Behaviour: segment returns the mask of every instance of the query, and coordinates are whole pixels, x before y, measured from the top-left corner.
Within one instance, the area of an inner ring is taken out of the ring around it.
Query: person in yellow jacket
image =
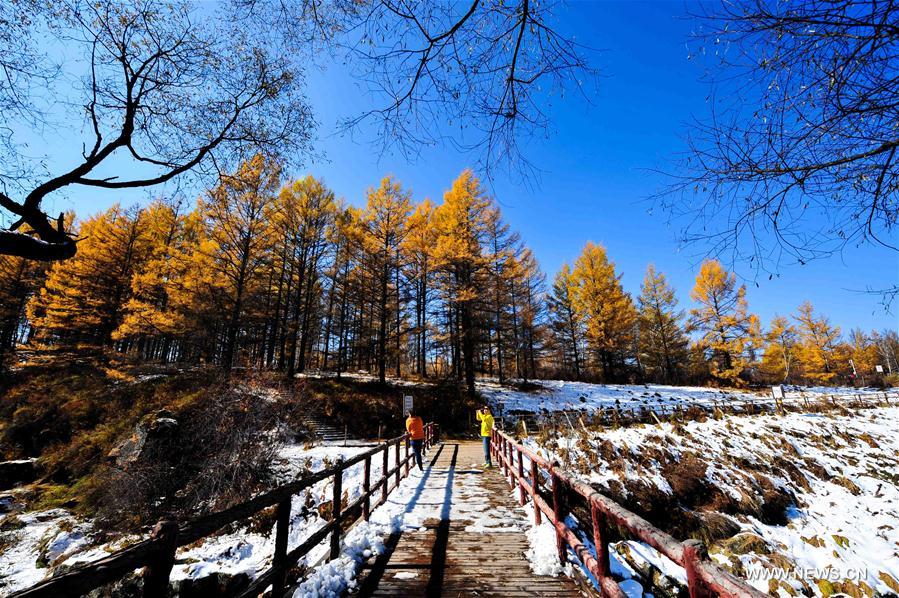
[[[481,423],[480,434],[482,438],[485,461],[484,466],[488,468],[492,467],[490,446],[492,431],[494,427],[494,418],[491,413],[489,406],[486,405],[476,412],[476,418]]]

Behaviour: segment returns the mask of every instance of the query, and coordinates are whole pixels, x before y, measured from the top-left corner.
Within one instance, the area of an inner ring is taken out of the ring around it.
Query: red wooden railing
[[[275,549],[271,566],[260,574],[239,596],[248,598],[258,596],[271,586],[271,596],[283,595],[288,570],[312,549],[330,537],[330,560],[339,556],[341,529],[361,517],[368,521],[370,511],[386,502],[388,496],[408,474],[414,457],[410,449],[408,434],[404,434],[330,467],[279,487],[222,511],[179,524],[173,521],[160,521],[154,529],[151,537],[96,561],[78,566],[12,595],[17,598],[52,598],[81,596],[97,588],[117,580],[138,568],[143,568],[143,596],[156,598],[166,594],[177,548],[196,542],[230,524],[244,521],[264,509],[277,505],[275,529]],[[288,537],[292,499],[295,494],[333,477],[332,519],[288,552]],[[364,471],[361,495],[346,506],[342,506],[343,472],[364,460]],[[427,449],[438,441],[437,424],[426,424],[424,445]],[[371,481],[372,458],[382,453],[382,469],[380,478]],[[393,448],[395,467],[388,468],[389,452]],[[380,491],[380,499],[371,500]]]
[[[679,541],[585,484],[574,479],[560,470],[557,463],[553,463],[518,443],[508,435],[495,429],[492,437],[491,452],[512,488],[519,487],[519,503],[524,505],[529,498],[534,504],[534,522],[539,526],[543,516],[548,517],[555,527],[558,554],[561,561],[566,562],[569,547],[599,584],[602,595],[614,598],[624,598],[625,594],[611,575],[608,547],[610,526],[617,526],[628,538],[640,541],[654,548],[686,570],[690,598],[705,598],[713,596],[762,598],[767,595],[709,561],[703,544],[697,540]],[[595,553],[565,524],[569,492],[581,495],[589,507]],[[544,491],[551,498],[551,504],[543,498]],[[547,489],[543,480],[544,473],[550,484]]]

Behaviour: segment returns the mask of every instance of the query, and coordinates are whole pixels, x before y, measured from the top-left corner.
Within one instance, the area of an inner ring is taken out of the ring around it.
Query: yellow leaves
[[[741,384],[740,376],[750,361],[754,349],[760,342],[760,321],[756,315],[749,314],[745,286],[736,287],[736,275],[727,272],[717,260],[707,260],[702,264],[690,297],[700,305],[691,311],[690,329],[704,333],[699,343],[706,351],[711,362],[712,374],[734,384]]]
[[[573,285],[572,302],[576,311],[580,313],[586,323],[586,335],[595,349],[606,351],[624,351],[632,339],[633,327],[637,317],[637,313],[630,295],[625,293],[615,272],[614,263],[609,261],[604,247],[588,241],[576,262],[571,274]]]

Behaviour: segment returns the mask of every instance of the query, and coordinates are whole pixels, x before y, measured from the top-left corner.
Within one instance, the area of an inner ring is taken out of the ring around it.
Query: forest
[[[745,287],[714,258],[701,263],[688,307],[680,305],[664,274],[648,264],[638,296],[626,292],[614,261],[601,244],[590,243],[548,281],[531,249],[503,218],[499,204],[471,169],[449,183],[441,202],[417,198],[396,178],[388,176],[365,192],[364,208],[336,196],[323,181],[311,176],[291,179],[277,159],[258,153],[202,193],[193,206],[160,198],[144,207],[114,207],[78,222],[68,213],[66,222],[77,234],[79,251],[73,258],[52,263],[0,255],[0,355],[7,367],[18,353],[103,349],[144,362],[197,364],[276,371],[289,378],[304,371],[369,372],[379,377],[455,380],[473,396],[478,375],[518,381],[555,378],[603,382],[650,382],[756,386],[764,384],[896,384],[899,338],[895,330],[842,332],[808,302],[764,325],[748,306]]]

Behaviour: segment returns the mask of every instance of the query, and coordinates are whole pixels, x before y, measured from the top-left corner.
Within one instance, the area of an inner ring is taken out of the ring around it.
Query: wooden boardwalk
[[[407,517],[419,526],[395,534],[388,539],[386,552],[364,565],[359,577],[357,596],[430,597],[511,596],[582,596],[574,581],[562,576],[557,577],[537,576],[532,572],[525,554],[528,544],[525,532],[531,525],[527,515],[512,498],[510,488],[496,469],[482,470],[483,455],[480,442],[445,442],[431,452],[427,460],[431,465],[419,479],[415,497],[407,508]]]

